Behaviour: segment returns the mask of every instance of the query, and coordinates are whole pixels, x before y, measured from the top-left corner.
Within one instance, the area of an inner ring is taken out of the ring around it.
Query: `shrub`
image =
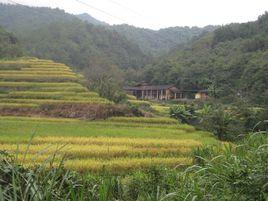
[[[194,109],[192,105],[188,106],[189,105],[178,105],[170,108],[170,116],[178,120],[182,123],[184,123],[191,124],[196,118],[194,111]]]

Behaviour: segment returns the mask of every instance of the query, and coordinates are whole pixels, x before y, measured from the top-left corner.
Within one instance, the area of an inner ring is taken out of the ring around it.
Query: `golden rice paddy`
[[[98,172],[103,171],[119,172],[155,166],[164,166],[173,167],[192,164],[191,153],[194,148],[206,144],[214,144],[218,141],[209,133],[198,131],[189,125],[179,124],[176,120],[165,117],[150,118],[134,117],[120,117],[112,118],[102,121],[87,121],[75,119],[63,119],[31,117],[0,116],[0,151],[5,151],[12,155],[16,161],[24,166],[33,167],[38,165],[57,166],[64,159],[64,168],[83,172],[90,171]],[[33,58],[25,58],[12,61],[0,61],[0,111],[12,109],[16,112],[18,108],[37,110],[47,105],[68,103],[77,104],[111,104],[111,102],[90,91],[83,84],[83,77],[73,72],[68,66],[48,60],[40,60]],[[135,105],[152,106],[151,102],[138,100],[129,96],[130,102]],[[165,114],[169,109],[160,106],[153,108]],[[36,133],[35,137],[31,141],[31,133]]]
[[[97,172],[102,171],[119,172],[156,166],[174,167],[183,165],[190,165],[192,161],[191,154],[193,149],[204,144],[214,144],[218,142],[209,134],[197,131],[192,127],[188,125],[179,124],[174,120],[166,118],[146,118],[124,117],[113,118],[103,121],[86,121],[71,119],[39,118],[13,117],[0,117],[0,128],[5,129],[0,132],[0,149],[6,151],[14,156],[18,162],[25,166],[33,167],[37,165],[45,165],[50,166],[53,159],[53,166],[58,165],[64,157],[64,167],[68,169],[84,172],[91,171]],[[36,128],[37,135],[29,142],[31,128]]]

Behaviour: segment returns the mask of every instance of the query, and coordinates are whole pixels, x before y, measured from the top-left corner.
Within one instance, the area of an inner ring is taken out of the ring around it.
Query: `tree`
[[[123,100],[126,96],[122,89],[123,77],[123,72],[116,66],[104,60],[93,60],[95,61],[91,61],[91,65],[87,68],[86,69],[84,74],[87,81],[88,87],[98,92],[100,96],[108,99],[117,103]]]

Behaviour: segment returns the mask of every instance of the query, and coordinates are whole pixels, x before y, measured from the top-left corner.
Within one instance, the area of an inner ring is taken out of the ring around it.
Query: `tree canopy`
[[[160,60],[152,64],[146,66],[144,76],[142,79],[148,82],[159,84],[172,83],[183,89],[209,89],[214,92],[213,96],[227,100],[232,100],[236,98],[243,99],[260,104],[267,104],[268,96],[268,13],[259,17],[258,21],[240,24],[232,24],[218,28],[212,33],[207,33],[187,44],[183,49],[179,48],[167,57]]]
[[[17,39],[13,34],[9,33],[6,31],[1,27],[0,28],[0,58],[8,58],[17,57],[22,55],[22,49]]]

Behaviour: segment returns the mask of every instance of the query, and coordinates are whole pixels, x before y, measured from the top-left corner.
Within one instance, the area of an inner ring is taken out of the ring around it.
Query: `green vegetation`
[[[15,139],[24,139],[24,141],[28,139],[33,131],[39,136],[85,136],[83,137],[92,136],[121,137],[127,137],[156,138],[191,139],[209,143],[217,141],[209,132],[197,131],[191,126],[184,124],[178,124],[175,120],[166,118],[140,118],[132,117],[125,118],[119,117],[113,118],[103,121],[85,121],[70,119],[55,119],[18,117],[0,117],[1,130],[0,133],[2,139],[5,138],[10,140]]]
[[[266,131],[268,127],[268,112],[267,108],[253,107],[251,105],[240,102],[227,105],[220,104],[216,103],[211,103],[207,102],[206,104],[177,105],[172,106],[170,109],[170,117],[174,118],[178,120],[182,123],[186,123],[194,126],[198,129],[209,131],[215,134],[220,140],[237,141],[241,140],[247,133],[254,131]]]
[[[5,58],[10,58],[15,57],[22,56],[22,49],[16,37],[12,34],[7,32],[0,26],[0,59]]]
[[[169,167],[174,167],[179,164],[187,165],[191,163],[190,152],[195,147],[206,144],[220,144],[209,132],[197,131],[192,127],[188,125],[180,124],[175,120],[168,118],[149,118],[127,117],[114,117],[104,121],[86,121],[71,119],[30,118],[22,117],[0,117],[0,136],[1,149],[13,154],[17,151],[19,159],[25,167],[32,167],[45,161],[57,148],[62,147],[58,152],[61,156],[65,155],[65,168],[85,172],[91,171],[98,172],[104,170],[115,173],[125,172],[131,169],[140,169],[163,165]],[[27,148],[27,142],[33,132],[37,135],[31,142],[31,146]],[[23,160],[23,153],[28,150],[27,158]],[[59,163],[60,157],[56,157],[55,163]],[[20,145],[18,150],[15,144]]]
[[[65,65],[48,60],[40,60],[33,58],[19,58],[15,60],[4,60],[0,61],[0,115],[15,115],[30,116],[34,115],[43,116],[52,116],[59,115],[62,117],[77,117],[87,116],[91,113],[93,119],[97,114],[92,112],[97,105],[113,104],[106,99],[100,97],[97,93],[88,91],[88,89],[82,85],[84,83],[83,76],[72,72],[70,68]],[[76,108],[76,113],[81,113],[73,115],[73,111],[67,108]]]
[[[152,55],[155,57],[164,55],[169,53],[171,49],[178,45],[186,43],[205,32],[210,32],[216,29],[218,26],[207,26],[202,28],[196,27],[172,27],[158,30],[158,31],[148,29],[140,28],[123,24],[125,25],[115,25],[107,28],[116,31],[121,35],[125,37],[130,41],[138,45],[143,52],[148,55]]]
[[[4,25],[4,28],[16,34],[24,47],[26,54],[40,58],[47,59],[51,59],[55,61],[67,64],[67,65],[76,67],[76,69],[86,69],[98,65],[98,63],[102,62],[109,65],[114,65],[123,69],[132,67],[137,68],[144,65],[149,61],[150,57],[144,54],[139,47],[120,35],[115,31],[108,31],[105,27],[97,26],[84,22],[73,15],[65,13],[63,10],[46,8],[39,8],[16,5],[12,5],[0,4],[0,24]]]
[[[33,8],[25,6],[0,4],[0,23],[15,36],[0,28],[0,200],[117,200],[138,201],[183,200],[267,200],[268,190],[267,186],[268,164],[267,136],[268,64],[268,12],[261,16],[257,21],[240,24],[234,24],[218,27],[208,26],[204,28],[176,27],[155,31],[123,25],[109,26],[84,15],[82,20],[90,20],[90,24],[82,21],[76,17],[58,9],[42,8]],[[192,91],[208,89],[210,99],[205,102],[188,100],[159,102],[140,100],[126,94],[122,91],[123,84],[134,84],[141,81],[158,84],[176,84],[178,88],[190,91],[185,97],[193,97]],[[23,53],[16,36],[21,42],[26,54],[41,58],[20,57]],[[172,53],[163,58],[153,60],[152,57],[167,54],[172,48]],[[67,64],[85,75],[76,74]],[[53,59],[64,64],[44,59]],[[231,142],[221,142],[217,139]]]
[[[209,89],[210,93],[210,97],[219,99],[226,103],[238,100],[248,101],[254,104],[267,105],[268,94],[267,89],[268,66],[267,61],[268,54],[267,49],[267,29],[268,14],[266,13],[256,21],[242,24],[231,24],[217,29],[212,33],[208,33],[185,45],[184,50],[180,47],[166,58],[147,66],[145,76],[140,78],[150,83],[160,84],[173,83],[185,90],[190,90]]]
[[[146,170],[137,170],[116,176],[112,176],[108,173],[97,175],[88,173],[84,175],[77,174],[76,172],[67,171],[62,168],[66,162],[64,162],[51,169],[47,169],[47,166],[53,167],[55,157],[50,158],[40,166],[33,169],[26,169],[20,166],[16,158],[12,160],[9,156],[4,153],[1,154],[0,169],[0,176],[1,186],[0,197],[4,199],[10,199],[14,200],[18,199],[49,200],[98,200],[102,201],[115,200],[146,200],[150,201],[157,200],[176,200],[180,201],[187,200],[266,200],[268,191],[267,186],[268,165],[267,160],[268,155],[267,144],[267,132],[265,133],[257,133],[248,137],[236,146],[229,145],[221,148],[217,147],[207,147],[196,149],[193,154],[196,164],[182,171],[178,169],[170,169],[158,167],[153,167]]]
[[[138,45],[143,52],[147,55],[152,55],[155,57],[163,55],[168,53],[176,45],[185,43],[189,41],[193,38],[200,35],[204,32],[210,32],[217,28],[217,26],[207,26],[203,28],[195,27],[173,27],[157,30],[158,31],[144,28],[140,28],[132,26],[125,24],[109,26],[109,24],[100,21],[95,19],[87,13],[77,15],[78,18],[91,24],[104,26],[108,30],[113,30],[119,33],[123,37],[125,37],[131,42]]]

